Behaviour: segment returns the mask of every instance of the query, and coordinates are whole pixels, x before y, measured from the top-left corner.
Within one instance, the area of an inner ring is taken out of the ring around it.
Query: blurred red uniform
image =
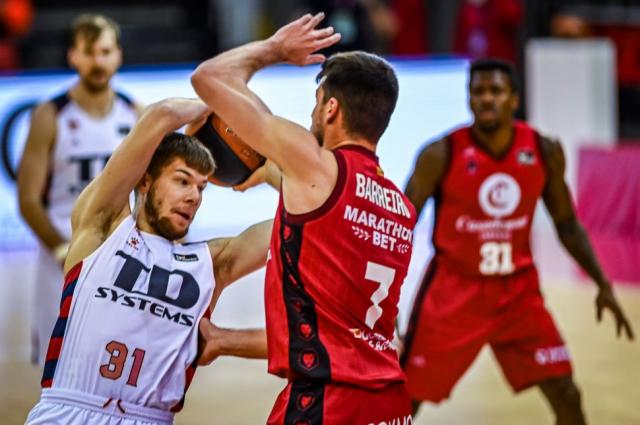
[[[544,304],[529,244],[530,230],[537,201],[541,197],[546,177],[545,166],[538,144],[538,134],[525,123],[515,122],[512,146],[501,159],[494,159],[475,143],[469,126],[453,132],[447,139],[450,152],[448,169],[437,192],[434,234],[434,244],[436,252],[414,304],[405,345],[403,366],[408,378],[408,388],[413,398],[438,402],[448,397],[453,387],[473,361],[485,343],[490,345],[510,384],[516,392],[550,377],[569,375],[571,371],[569,357],[563,341]]]

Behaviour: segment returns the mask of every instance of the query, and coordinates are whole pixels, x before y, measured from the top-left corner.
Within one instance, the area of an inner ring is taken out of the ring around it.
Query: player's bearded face
[[[117,44],[116,37],[112,30],[106,29],[100,35],[93,43],[89,41],[80,34],[77,39],[75,44],[69,53],[69,59],[71,66],[77,70],[82,84],[87,90],[97,93],[106,90],[109,86],[110,80],[120,66],[122,56],[120,48]]]
[[[474,116],[474,124],[481,130],[485,132],[493,132],[505,125],[510,124],[513,114],[517,108],[518,103],[517,94],[513,91],[508,78],[505,74],[500,71],[479,71],[474,74],[470,86],[470,106]]]
[[[168,165],[158,178],[151,182],[145,201],[144,206],[146,221],[155,233],[169,240],[175,240],[183,238],[187,233],[190,225],[202,201],[202,192],[207,183],[207,176],[199,173],[185,164],[183,160],[177,159]]]

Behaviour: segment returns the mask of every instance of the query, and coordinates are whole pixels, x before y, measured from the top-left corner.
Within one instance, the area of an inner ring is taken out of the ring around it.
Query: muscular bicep
[[[428,145],[419,153],[415,163],[413,171],[405,188],[405,193],[415,207],[419,216],[428,198],[434,195],[446,171],[449,159],[448,147],[446,139],[442,139]]]
[[[560,144],[558,141],[542,138],[540,145],[544,157],[547,176],[543,193],[543,201],[553,220],[556,225],[575,218],[575,210],[570,192],[564,176],[565,172],[565,160],[564,153]]]
[[[299,125],[273,114],[256,94],[249,88],[241,77],[232,75],[220,69],[211,70],[202,65],[194,73],[191,80],[195,91],[224,122],[244,141],[257,151],[277,164],[285,174],[308,175],[309,168],[317,169],[321,164],[323,155],[316,139],[309,131]]]
[[[29,132],[18,171],[17,176],[17,184],[21,209],[27,207],[29,203],[41,202],[45,190],[50,168],[50,155],[55,139],[56,131],[55,108],[50,102],[38,106],[33,110]]]
[[[212,257],[216,283],[222,287],[225,287],[242,277],[264,266],[267,256],[273,223],[273,220],[268,220],[249,227],[239,235],[233,238],[225,238],[215,239],[209,242],[209,247]]]

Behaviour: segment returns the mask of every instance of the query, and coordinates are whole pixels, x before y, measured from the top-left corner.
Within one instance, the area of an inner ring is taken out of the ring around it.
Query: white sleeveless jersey
[[[68,241],[71,236],[70,218],[73,206],[79,194],[103,169],[111,154],[133,127],[137,119],[137,114],[131,99],[120,93],[116,93],[112,108],[108,115],[102,118],[93,118],[69,97],[67,92],[51,100],[57,109],[56,125],[57,129],[55,142],[52,153],[49,186],[45,196],[45,201],[49,217],[57,231]]]
[[[69,271],[65,279],[59,318],[54,328],[48,350],[42,382],[43,387],[102,397],[140,406],[168,411],[178,411],[182,407],[183,397],[195,371],[198,347],[198,322],[204,316],[209,317],[209,306],[215,285],[212,262],[208,245],[204,242],[183,245],[171,242],[159,236],[139,231],[132,216],[128,216],[98,249]]]

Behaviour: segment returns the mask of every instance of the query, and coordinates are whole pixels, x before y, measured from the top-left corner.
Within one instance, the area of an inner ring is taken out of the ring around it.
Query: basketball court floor
[[[574,363],[576,380],[582,389],[585,409],[590,423],[605,425],[640,425],[640,343],[617,340],[611,317],[606,317],[603,324],[596,326],[594,304],[595,288],[589,284],[566,281],[547,281],[543,287],[549,307],[557,321],[568,343]],[[209,367],[200,368],[187,395],[185,407],[175,420],[178,425],[199,425],[203,424],[242,425],[264,424],[273,402],[285,382],[267,374],[265,361],[222,358]],[[22,425],[29,410],[38,401],[40,372],[29,364],[29,274],[24,253],[1,253],[0,258],[0,391],[0,425]],[[506,385],[490,351],[486,349],[454,390],[453,399],[437,407],[425,405],[413,423],[420,425],[486,425],[507,424],[528,425],[553,424],[552,415],[535,388],[514,396]],[[636,333],[640,335],[640,289],[619,285],[617,291]],[[256,307],[250,303],[239,305],[226,305],[225,309],[235,309],[241,315]],[[260,282],[242,283],[241,290],[249,293],[259,290]]]

